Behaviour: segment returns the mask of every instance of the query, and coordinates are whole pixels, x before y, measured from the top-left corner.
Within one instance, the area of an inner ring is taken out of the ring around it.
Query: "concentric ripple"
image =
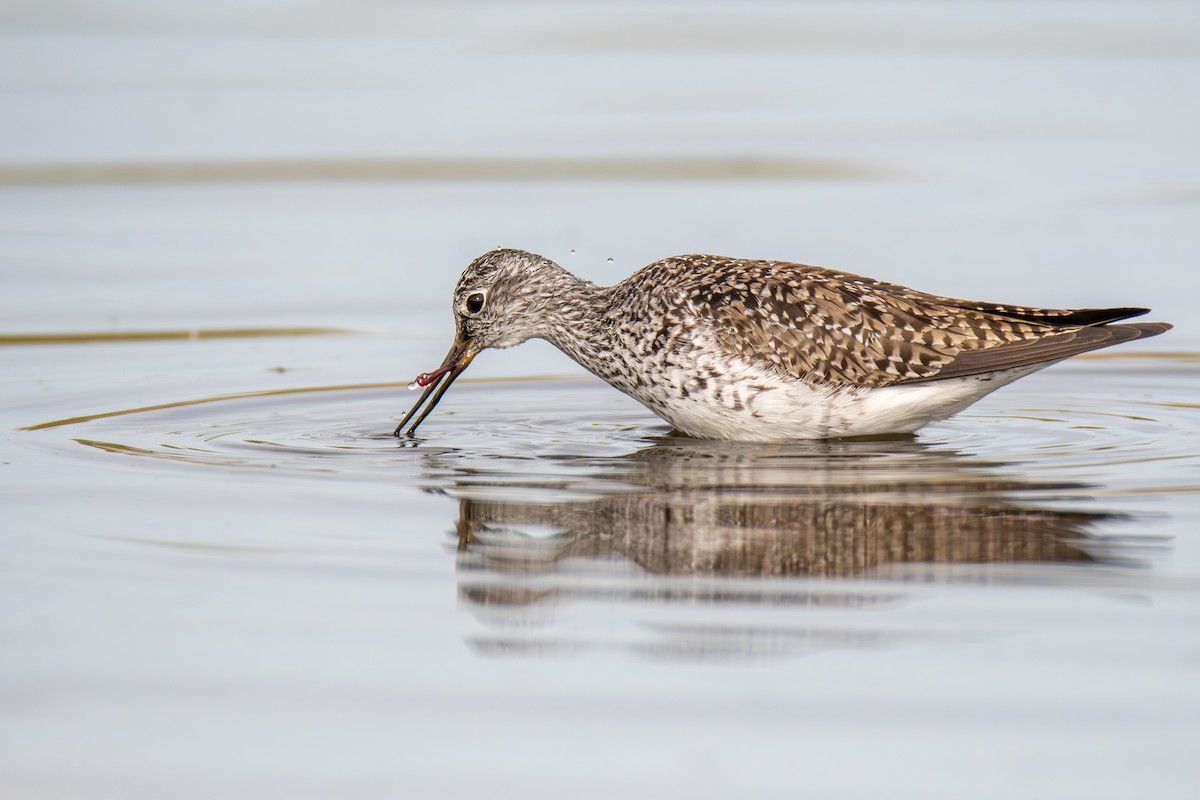
[[[333,386],[204,398],[41,423],[31,429],[57,429],[85,447],[112,453],[227,468],[330,473],[362,479],[394,480],[397,468],[428,457],[453,453],[484,462],[499,459],[520,463],[558,455],[566,457],[616,455],[644,446],[648,437],[669,432],[666,426],[635,403],[589,381],[567,380],[493,382],[462,380],[418,438],[397,439],[390,434],[396,419],[414,399],[401,385]]]
[[[908,482],[936,481],[950,462],[965,458],[974,463],[1018,467],[1023,474],[1131,491],[1192,491],[1200,484],[1195,448],[1200,417],[1186,381],[1153,363],[1123,362],[1121,370],[1075,367],[1075,377],[1088,376],[1086,390],[1070,393],[1071,370],[1059,368],[1056,378],[1012,386],[956,418],[929,427],[915,439],[753,445],[694,441],[671,435],[668,426],[634,402],[592,379],[461,381],[414,439],[395,439],[390,428],[412,401],[412,395],[393,384],[300,389],[192,399],[158,406],[112,411],[31,426],[63,433],[90,451],[235,469],[260,469],[395,481],[396,473],[414,468],[427,480],[450,473],[506,477],[509,481],[547,480],[558,486],[586,475],[590,482],[622,478],[632,458],[640,462],[685,459],[694,466],[699,455],[735,462],[751,473],[784,470],[778,481],[805,484],[815,457],[827,466],[843,461],[855,481],[862,480],[862,468],[880,469],[916,459],[922,470],[906,472]]]

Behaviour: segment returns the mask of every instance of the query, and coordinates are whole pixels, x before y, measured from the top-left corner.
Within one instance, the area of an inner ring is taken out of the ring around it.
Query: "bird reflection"
[[[611,457],[571,454],[524,454],[426,449],[426,465],[439,490],[457,499],[456,547],[458,595],[482,629],[466,634],[467,645],[482,655],[558,655],[601,647],[674,660],[745,660],[835,648],[871,648],[934,638],[974,636],[982,632],[898,625],[891,611],[913,601],[913,582],[1070,581],[1082,572],[1045,569],[1049,564],[1113,564],[1116,540],[1091,534],[1092,526],[1113,516],[1099,511],[1066,511],[1063,506],[1088,499],[1088,486],[1037,479],[1019,467],[908,439],[745,444],[668,437],[637,451]]]
[[[896,565],[1079,562],[1093,560],[1081,544],[1088,539],[1087,528],[1107,514],[1061,511],[1039,500],[1084,488],[1077,484],[1038,482],[1005,476],[1003,466],[908,439],[760,445],[672,439],[618,458],[537,459],[457,472],[451,493],[459,498],[458,545],[463,597],[484,605],[535,603],[562,594],[564,587],[523,579],[624,568],[660,576],[765,578],[873,576]]]

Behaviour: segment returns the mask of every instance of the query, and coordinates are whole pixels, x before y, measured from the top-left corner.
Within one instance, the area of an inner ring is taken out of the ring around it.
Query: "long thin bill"
[[[445,375],[430,383],[410,410],[400,422],[394,431],[392,436],[400,437],[403,428],[424,404],[427,399],[445,379]]]
[[[415,430],[436,406],[447,389],[472,360],[471,356],[465,355],[465,348],[456,341],[438,369],[429,374],[433,379],[393,432],[393,436],[400,437],[404,428],[414,416],[418,416],[407,431],[407,435],[412,435]],[[427,377],[423,374],[420,378]]]
[[[417,428],[434,409],[456,378],[465,371],[466,364],[462,364],[445,375],[429,387],[425,395],[431,390],[438,387],[428,404],[408,429],[405,435],[412,436]],[[417,405],[399,425],[394,435],[399,436],[399,431],[416,410],[424,399],[425,394],[419,400]]]

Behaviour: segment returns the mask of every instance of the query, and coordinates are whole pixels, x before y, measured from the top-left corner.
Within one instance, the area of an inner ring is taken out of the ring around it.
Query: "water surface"
[[[5,798],[532,797],[1190,798],[1197,795],[1200,728],[1200,329],[1196,328],[1200,19],[1192,4],[721,4],[683,8],[557,3],[149,3],[23,4],[0,19],[0,514],[0,790]],[[1168,335],[1060,365],[1001,390],[965,413],[904,439],[746,445],[687,440],[541,343],[481,356],[412,441],[388,435],[415,396],[402,387],[447,350],[453,281],[469,259],[498,244],[541,252],[595,282],[613,282],[652,260],[684,251],[807,261],[955,296],[1046,306],[1146,305],[1178,327]]]

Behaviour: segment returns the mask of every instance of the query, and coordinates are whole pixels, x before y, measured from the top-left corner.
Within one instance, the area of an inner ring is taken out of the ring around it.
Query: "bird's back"
[[[1148,312],[1143,308],[1057,309],[983,302],[944,297],[848,273],[789,262],[763,261],[704,255],[686,255],[665,259],[643,268],[615,288],[626,308],[635,308],[639,318],[660,320],[662,325],[698,325],[708,329],[723,352],[813,385],[837,389],[874,388],[983,374],[1054,362],[1077,354],[1162,333],[1172,327],[1165,323],[1109,324]]]

